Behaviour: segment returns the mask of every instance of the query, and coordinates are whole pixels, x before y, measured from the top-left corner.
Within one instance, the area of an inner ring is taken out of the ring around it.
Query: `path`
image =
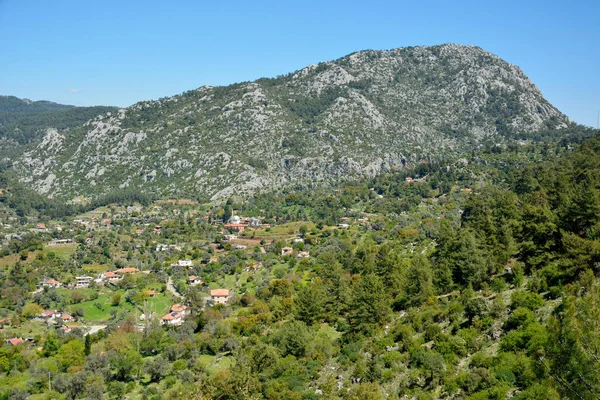
[[[106,325],[93,325],[91,326],[86,326],[87,329],[88,327],[88,333],[86,334],[94,334],[106,328]]]
[[[177,291],[173,285],[172,279],[169,275],[169,278],[167,282],[167,290],[171,293],[176,297],[181,298],[183,298],[183,296]]]

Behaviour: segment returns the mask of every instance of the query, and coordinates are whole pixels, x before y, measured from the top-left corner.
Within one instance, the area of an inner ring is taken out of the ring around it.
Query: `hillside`
[[[63,110],[75,107],[71,105],[65,105],[47,101],[32,101],[28,99],[21,99],[14,96],[6,96],[0,95],[0,126],[4,126],[24,117],[29,117],[50,111]]]
[[[361,51],[333,61],[310,66],[289,75],[220,87],[203,87],[173,97],[138,103],[128,108],[107,112],[78,127],[60,130],[50,125],[37,143],[12,160],[15,172],[21,181],[41,193],[56,197],[71,198],[80,194],[94,197],[113,190],[133,187],[161,196],[197,196],[214,199],[245,195],[266,188],[313,184],[376,174],[434,159],[457,155],[483,146],[536,137],[542,132],[558,135],[571,125],[566,117],[544,99],[539,90],[519,68],[477,47],[449,45],[404,48],[387,51]]]
[[[131,197],[66,218],[46,218],[45,214],[18,216],[0,206],[0,235],[6,238],[0,252],[0,324],[5,340],[0,345],[0,399],[240,399],[291,400],[510,399],[519,400],[598,399],[600,395],[599,346],[600,285],[597,279],[600,249],[600,135],[591,139],[485,149],[449,163],[420,163],[418,167],[313,190],[287,190],[218,205],[187,200],[164,200],[142,204]]]
[[[0,149],[7,151],[19,152],[21,146],[31,143],[38,142],[48,129],[54,129],[58,131],[79,127],[91,119],[101,114],[117,110],[117,108],[100,106],[88,107],[80,107],[59,104],[47,101],[33,101],[12,96],[0,96]]]

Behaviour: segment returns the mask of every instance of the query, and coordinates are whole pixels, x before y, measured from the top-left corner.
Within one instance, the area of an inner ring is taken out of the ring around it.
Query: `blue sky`
[[[236,1],[68,0],[0,0],[0,93],[78,105],[130,105],[138,101],[172,95],[204,85],[221,85],[291,72],[310,64],[337,58],[354,51],[366,49],[388,49],[412,45],[428,45],[452,42],[479,46],[521,67],[538,86],[547,99],[577,122],[595,127],[600,101],[600,0],[557,1],[553,0],[455,1],[351,1]]]

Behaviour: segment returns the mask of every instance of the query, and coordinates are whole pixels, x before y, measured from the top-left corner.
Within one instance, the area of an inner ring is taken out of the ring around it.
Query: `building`
[[[59,318],[64,322],[69,322],[74,320],[74,319],[71,315],[65,314],[64,314]]]
[[[187,310],[187,307],[184,305],[178,304],[174,304],[171,308],[171,312],[175,312],[179,313],[183,317],[188,314]]]
[[[310,255],[309,252],[305,251],[302,251],[298,253],[297,256],[298,259],[309,258]]]
[[[61,286],[61,284],[60,282],[53,279],[48,279],[44,281],[42,286],[52,288],[57,288]]]
[[[229,229],[228,230],[242,233],[247,226],[248,225],[242,224],[225,224],[224,227],[225,229]]]
[[[200,279],[199,277],[195,276],[189,276],[188,281],[190,286],[191,285],[202,285],[203,283]]]
[[[73,244],[74,243],[73,239],[54,239],[49,242],[48,241],[48,246],[57,246]]]
[[[210,291],[211,299],[214,305],[219,304],[227,304],[229,300],[229,290],[227,289],[215,289]]]
[[[6,343],[12,345],[13,347],[26,342],[21,338],[13,338],[11,339],[6,340]]]
[[[178,326],[182,324],[182,316],[180,313],[176,312],[171,312],[161,318],[161,324],[165,325]]]
[[[40,317],[45,319],[54,318],[60,318],[62,314],[62,313],[56,310],[47,310],[49,311],[45,311],[40,314]]]
[[[140,271],[136,268],[130,267],[126,268],[124,268],[114,271],[117,274],[123,275],[130,274],[138,273]]]
[[[171,267],[193,267],[193,264],[191,260],[178,260],[177,263],[175,263],[171,264]]]
[[[289,247],[283,247],[281,253],[282,256],[290,255],[293,254],[293,248]]]
[[[93,279],[92,277],[88,276],[78,276],[74,279],[76,279],[76,283],[75,287],[83,288],[85,287],[89,287],[90,284]]]
[[[155,290],[146,290],[145,289],[144,294],[150,297],[154,297],[155,295]]]
[[[117,282],[121,279],[119,275],[114,272],[110,271],[100,275],[100,278],[105,281],[112,282]]]

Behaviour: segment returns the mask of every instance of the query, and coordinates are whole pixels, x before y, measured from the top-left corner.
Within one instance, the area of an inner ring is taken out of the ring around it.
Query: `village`
[[[317,242],[315,226],[310,233],[306,225],[290,224],[278,225],[276,219],[264,223],[265,217],[243,217],[238,210],[232,210],[229,220],[213,216],[211,210],[200,211],[195,203],[166,201],[145,207],[138,205],[98,209],[68,221],[52,221],[40,222],[20,233],[6,232],[5,247],[16,237],[31,235],[45,239],[35,251],[21,252],[20,263],[36,265],[37,279],[20,316],[6,314],[0,322],[5,341],[11,345],[36,342],[34,337],[51,328],[64,335],[76,330],[86,334],[103,329],[113,320],[127,316],[133,317],[138,330],[143,330],[150,322],[169,327],[181,326],[192,307],[197,311],[207,307],[225,307],[232,302],[237,302],[243,295],[256,293],[256,282],[281,276],[283,270],[302,262],[310,262],[310,248]],[[368,216],[342,217],[337,225],[328,229],[344,230],[365,225],[369,220]],[[190,236],[177,234],[181,227],[191,223],[202,229]],[[70,267],[66,268],[39,267],[49,259]],[[81,260],[81,253],[88,255]]]

